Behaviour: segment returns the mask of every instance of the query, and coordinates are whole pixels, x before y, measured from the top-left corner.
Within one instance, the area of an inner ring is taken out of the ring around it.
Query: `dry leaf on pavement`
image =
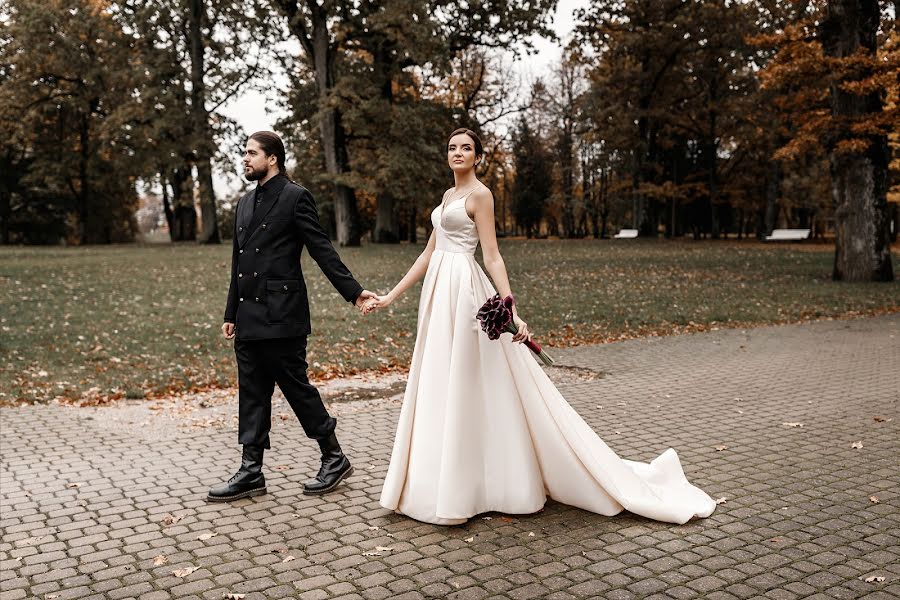
[[[154,559],[154,566],[160,566],[164,565],[168,563],[168,557],[164,555],[157,555]]]
[[[718,451],[723,451],[729,448],[725,445],[717,445],[719,446],[715,446],[715,450]]]
[[[797,422],[783,422],[782,425],[794,428],[797,427],[804,427],[803,423]]]
[[[222,595],[223,600],[243,600],[246,596],[246,594],[232,593],[227,592]]]
[[[287,555],[282,561],[282,563],[286,563],[295,560],[295,557],[292,555]]]
[[[214,532],[208,532],[199,535],[198,540],[204,541],[212,538],[217,536],[218,534]]]
[[[862,449],[863,445],[862,441],[857,441],[853,443],[852,442],[851,447],[853,449]]]
[[[865,582],[869,583],[876,582],[880,582],[878,583],[885,581],[885,577],[883,576],[869,576],[864,579]]]
[[[873,496],[869,496],[869,500],[873,503],[876,504],[880,503],[880,499],[876,496],[872,495]]]
[[[183,578],[198,570],[201,567],[191,566],[181,569],[177,569],[173,570],[172,574],[179,578]]]
[[[183,516],[179,516],[168,514],[163,517],[162,521],[163,525],[167,527],[172,525],[178,522],[183,519]]]
[[[726,503],[727,502],[727,498],[725,497],[721,497],[716,500],[716,503],[717,505]]]

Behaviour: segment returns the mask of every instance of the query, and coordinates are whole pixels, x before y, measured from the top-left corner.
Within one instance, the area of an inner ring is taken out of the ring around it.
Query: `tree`
[[[155,115],[154,128],[159,145],[156,159],[161,186],[171,188],[163,193],[170,230],[172,241],[195,239],[196,217],[192,215],[195,195],[199,200],[202,228],[196,237],[200,243],[220,243],[212,175],[214,162],[231,162],[221,149],[234,147],[237,142],[237,125],[217,111],[238,92],[262,84],[272,58],[271,47],[274,43],[274,24],[262,0],[247,0],[239,3],[232,0],[118,0],[115,14],[140,42],[142,50],[149,55],[166,56],[167,60],[145,60],[153,86],[148,92],[146,111]]]
[[[835,220],[835,256],[833,279],[852,281],[888,281],[894,279],[890,251],[890,217],[886,198],[888,186],[888,134],[895,131],[898,118],[897,105],[885,105],[886,93],[897,85],[900,54],[896,46],[880,45],[879,32],[882,19],[886,17],[875,1],[830,0],[826,3],[817,3],[806,17],[771,39],[779,46],[777,54],[761,74],[765,85],[779,93],[782,109],[796,123],[788,142],[776,152],[776,157],[800,157],[814,147],[822,146],[828,155]]]
[[[544,208],[551,193],[550,181],[547,176],[551,166],[550,158],[542,140],[530,127],[527,119],[520,118],[513,146],[515,168],[515,179],[513,191],[514,212],[517,224],[524,229],[529,239],[540,234],[540,225],[544,212]]]
[[[138,199],[134,186],[146,157],[135,113],[141,110],[136,97],[143,84],[140,74],[141,61],[132,38],[112,19],[107,3],[18,0],[9,4],[3,27],[3,84],[0,88],[0,129],[4,167],[3,187],[4,241],[20,241],[38,243],[57,242],[64,238],[75,243],[105,243],[131,240],[136,229],[133,214]]]
[[[338,241],[342,245],[359,245],[361,226],[355,184],[358,174],[354,165],[362,164],[352,156],[358,130],[349,123],[360,106],[381,104],[381,119],[365,122],[366,137],[371,140],[377,128],[379,138],[388,139],[396,117],[393,106],[399,101],[406,104],[400,111],[406,113],[421,102],[431,100],[416,87],[428,76],[445,77],[453,59],[470,50],[481,48],[510,48],[532,35],[549,33],[547,22],[557,0],[540,0],[526,4],[510,1],[461,3],[449,0],[400,0],[396,2],[347,4],[332,2],[319,3],[312,0],[272,0],[286,18],[289,30],[300,42],[307,67],[314,74],[318,104],[316,117],[326,169],[335,187],[334,208]],[[390,239],[398,229],[394,220],[398,216],[396,195],[379,186],[370,189],[381,205],[376,211],[376,239]],[[436,140],[420,138],[422,145],[434,144]],[[388,146],[382,149],[389,154],[399,146]],[[434,105],[424,113],[436,114]],[[387,163],[400,164],[388,156]]]

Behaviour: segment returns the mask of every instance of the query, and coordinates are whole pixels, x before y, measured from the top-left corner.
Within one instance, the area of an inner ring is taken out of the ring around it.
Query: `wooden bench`
[[[619,239],[626,239],[637,238],[639,233],[637,229],[621,229],[619,233],[614,235],[614,238]]]
[[[774,229],[771,235],[765,237],[765,241],[798,241],[808,239],[811,231],[810,229]]]

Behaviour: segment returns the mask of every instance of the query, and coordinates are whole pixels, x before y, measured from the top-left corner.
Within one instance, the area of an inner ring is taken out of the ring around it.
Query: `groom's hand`
[[[362,312],[364,312],[364,308],[368,299],[377,297],[375,293],[367,290],[363,290],[357,298],[355,302],[355,306]]]
[[[225,322],[222,327],[222,332],[225,339],[228,340],[235,338],[235,323]]]

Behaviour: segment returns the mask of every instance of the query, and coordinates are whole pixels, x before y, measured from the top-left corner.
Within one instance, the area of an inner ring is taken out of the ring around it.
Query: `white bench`
[[[798,241],[808,239],[811,231],[810,229],[774,229],[771,235],[765,237],[765,241]]]
[[[613,236],[614,238],[621,239],[626,239],[637,238],[639,233],[637,229],[621,229],[619,233]]]

